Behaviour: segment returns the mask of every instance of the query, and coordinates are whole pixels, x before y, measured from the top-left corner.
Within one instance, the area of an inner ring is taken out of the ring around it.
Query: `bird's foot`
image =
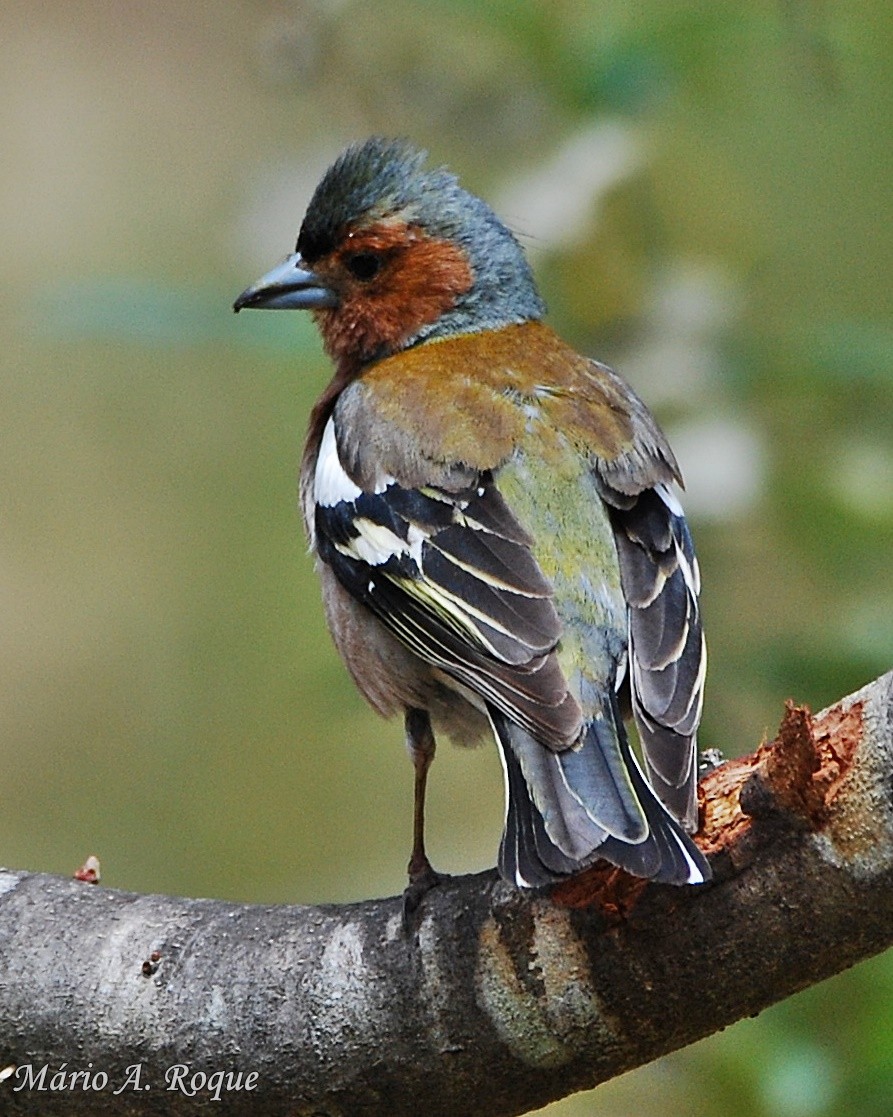
[[[411,861],[408,869],[409,883],[403,894],[402,920],[404,932],[408,934],[413,931],[417,923],[419,910],[424,898],[430,890],[449,879],[449,875],[440,873],[434,870],[426,858],[421,862],[417,864]]]

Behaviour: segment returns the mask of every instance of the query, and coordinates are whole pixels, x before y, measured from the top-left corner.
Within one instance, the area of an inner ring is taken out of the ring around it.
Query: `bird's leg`
[[[428,771],[435,754],[436,744],[429,716],[426,711],[416,708],[409,708],[405,716],[405,736],[407,749],[413,764],[415,776],[414,785],[413,845],[407,870],[409,882],[403,896],[404,924],[408,926],[412,915],[418,907],[426,893],[444,878],[432,868],[425,851],[424,832],[424,806]]]

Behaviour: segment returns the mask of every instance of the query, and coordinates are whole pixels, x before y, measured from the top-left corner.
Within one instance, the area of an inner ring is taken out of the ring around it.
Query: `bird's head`
[[[444,169],[424,169],[425,154],[404,142],[375,137],[347,149],[328,170],[312,196],[293,255],[240,295],[233,308],[312,309],[329,353],[341,367],[355,368],[424,340],[492,329],[541,317],[544,309],[524,253],[514,236],[483,201],[461,188],[453,175]]]

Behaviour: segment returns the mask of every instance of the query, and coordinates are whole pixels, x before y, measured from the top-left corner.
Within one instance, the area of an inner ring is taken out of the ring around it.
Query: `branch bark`
[[[893,672],[815,717],[789,704],[777,741],[711,772],[702,780],[702,843],[717,871],[712,886],[684,889],[653,886],[599,867],[544,896],[520,895],[489,874],[453,879],[426,896],[414,934],[403,933],[399,898],[339,906],[273,907],[129,894],[39,874],[0,870],[0,1089],[3,1113],[190,1113],[213,1097],[219,1114],[405,1115],[515,1115],[598,1083],[698,1039],[886,948],[893,940]]]

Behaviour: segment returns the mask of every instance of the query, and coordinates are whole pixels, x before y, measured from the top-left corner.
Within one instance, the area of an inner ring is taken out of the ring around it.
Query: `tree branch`
[[[645,884],[599,867],[544,896],[522,895],[487,874],[451,880],[426,896],[414,934],[402,932],[400,899],[321,907],[271,907],[129,894],[28,872],[0,872],[0,1079],[4,1113],[189,1113],[213,1096],[222,1114],[514,1115],[598,1083],[698,1039],[886,948],[893,937],[893,672],[814,718],[790,705],[776,742],[712,771],[703,781],[702,846],[712,857],[717,879],[710,887],[679,889]]]

